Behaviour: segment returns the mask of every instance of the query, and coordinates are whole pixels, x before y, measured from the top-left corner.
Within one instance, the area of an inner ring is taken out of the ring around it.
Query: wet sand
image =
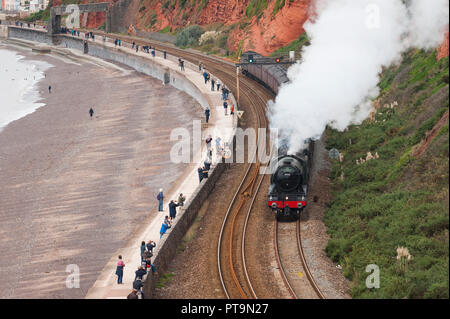
[[[182,173],[187,164],[172,164],[168,155],[172,144],[169,140],[171,129],[182,126],[192,131],[192,120],[202,118],[202,111],[196,101],[186,94],[151,78],[133,71],[125,72],[88,63],[69,64],[50,56],[40,55],[39,59],[56,66],[46,71],[46,78],[38,84],[46,106],[25,117],[11,123],[0,132],[0,251],[2,255],[0,262],[0,298],[83,298],[109,259],[124,244],[141,222],[156,210],[156,195],[160,186],[166,190]],[[80,270],[80,289],[66,289],[66,266],[76,264]],[[37,54],[18,52],[30,59],[37,59]],[[88,111],[91,106],[96,113],[90,119]],[[52,93],[48,94],[48,85],[52,85]]]

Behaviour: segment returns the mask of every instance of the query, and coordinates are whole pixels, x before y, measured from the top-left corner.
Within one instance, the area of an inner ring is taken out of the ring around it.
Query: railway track
[[[325,296],[320,289],[311,273],[305,257],[301,240],[301,221],[299,220],[295,223],[281,223],[275,219],[274,224],[274,247],[278,266],[284,283],[292,298],[297,299],[325,299]],[[292,243],[294,237],[297,242],[296,248]]]

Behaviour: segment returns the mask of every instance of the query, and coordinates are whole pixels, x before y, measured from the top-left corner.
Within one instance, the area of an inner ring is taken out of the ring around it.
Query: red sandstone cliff
[[[445,40],[444,41],[438,49],[437,59],[439,60],[445,57],[449,56],[449,32],[447,31]]]
[[[201,0],[192,5],[186,4],[184,8],[181,7],[181,1],[177,1],[175,6],[167,5],[167,0],[142,0],[134,23],[138,29],[146,31],[160,31],[167,27],[172,30],[181,28],[192,24],[204,25],[222,24],[231,28],[228,43],[229,51],[236,51],[242,40],[242,51],[253,50],[264,54],[268,54],[298,38],[304,31],[302,27],[308,16],[308,8],[311,0],[284,0],[284,6],[278,12],[274,11],[277,0],[268,0],[267,8],[258,13],[258,15],[247,17],[246,12],[247,7],[253,8],[257,1],[245,0],[209,0],[204,8]]]

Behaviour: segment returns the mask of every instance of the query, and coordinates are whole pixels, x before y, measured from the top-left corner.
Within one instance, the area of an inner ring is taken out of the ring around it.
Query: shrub
[[[194,25],[196,26],[190,26],[183,29],[177,34],[175,45],[179,47],[184,47],[196,45],[199,43],[200,38],[204,32],[204,30],[199,26]]]

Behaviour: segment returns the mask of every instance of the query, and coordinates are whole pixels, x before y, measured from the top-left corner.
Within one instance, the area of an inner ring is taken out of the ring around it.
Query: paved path
[[[127,243],[114,254],[106,265],[95,283],[89,290],[86,297],[100,299],[104,298],[113,299],[125,298],[131,292],[136,270],[140,263],[140,245],[142,241],[154,240],[157,244],[152,261],[157,256],[162,240],[166,239],[171,230],[160,240],[159,231],[165,216],[169,215],[168,202],[172,199],[176,200],[181,192],[185,195],[187,203],[199,184],[197,169],[203,163],[206,156],[206,146],[204,141],[209,134],[213,137],[212,145],[215,146],[215,136],[220,136],[223,141],[229,141],[233,133],[233,125],[237,117],[225,116],[220,92],[212,92],[210,82],[205,86],[203,77],[195,65],[185,62],[185,72],[180,71],[178,64],[178,57],[168,55],[166,60],[159,51],[156,57],[141,51],[137,52],[129,47],[122,46],[120,49],[136,55],[151,59],[171,69],[171,72],[182,72],[208,99],[210,103],[211,117],[208,125],[203,124],[201,154],[197,154],[201,161],[190,164],[189,168],[183,173],[182,178],[165,193],[164,212],[149,212],[151,215],[139,229],[130,238]],[[115,273],[118,254],[122,255],[126,265],[124,270],[123,285],[118,285]],[[115,47],[113,43],[103,42],[101,37],[96,37],[95,42],[110,47]],[[180,209],[173,227],[176,227],[177,220],[184,212]],[[221,158],[215,157],[213,161],[213,166]]]

